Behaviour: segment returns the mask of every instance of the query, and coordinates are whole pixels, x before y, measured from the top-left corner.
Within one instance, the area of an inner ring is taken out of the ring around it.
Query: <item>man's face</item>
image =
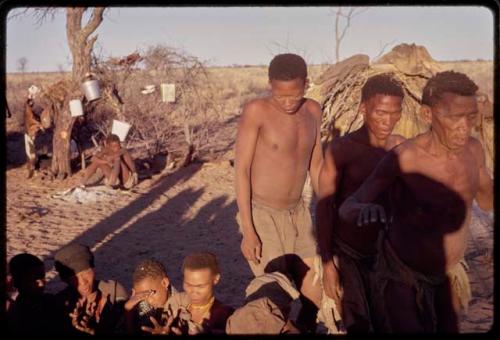
[[[364,113],[364,121],[370,132],[379,140],[385,140],[393,132],[394,127],[401,117],[402,107],[402,98],[397,96],[393,96],[381,94],[376,94],[363,103],[362,104],[362,109]]]
[[[70,278],[69,282],[72,287],[77,290],[81,297],[87,297],[94,292],[94,287],[95,273],[92,267],[87,269],[79,272]]]
[[[121,146],[120,143],[116,142],[110,142],[109,145],[109,149],[110,149],[112,153],[117,153],[121,150]]]
[[[43,294],[44,292],[46,282],[45,279],[45,269],[43,265],[37,267],[31,268],[26,271],[22,277],[21,282],[18,283],[18,287],[19,291],[30,296],[38,296]]]
[[[451,150],[456,150],[465,146],[470,136],[471,132],[477,121],[478,113],[477,101],[475,96],[463,96],[452,93],[444,93],[439,101],[431,108],[432,114],[432,127],[442,144]]]
[[[276,80],[274,79],[270,80],[271,89],[272,93],[272,99],[285,113],[290,114],[294,114],[298,110],[302,103],[305,89],[305,80],[298,78],[292,80]]]
[[[214,295],[214,286],[219,281],[220,275],[218,274],[214,275],[211,270],[207,268],[194,270],[186,268],[184,271],[183,288],[186,293],[187,293],[191,300],[192,304],[197,305],[202,305],[207,304]]]
[[[147,292],[151,290],[152,291],[145,300],[149,305],[155,308],[162,308],[167,301],[168,297],[168,293],[167,289],[169,285],[169,281],[167,277],[161,278],[146,277],[142,280],[134,284],[133,288],[135,294],[141,294]]]

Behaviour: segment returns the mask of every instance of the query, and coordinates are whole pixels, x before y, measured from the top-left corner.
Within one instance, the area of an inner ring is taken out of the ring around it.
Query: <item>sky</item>
[[[275,54],[288,52],[301,54],[309,64],[334,63],[335,31],[335,7],[274,7],[112,7],[107,11],[103,22],[96,31],[98,38],[95,49],[100,56],[121,57],[137,51],[144,51],[150,46],[161,44],[181,50],[206,62],[211,66],[244,65],[267,65]],[[494,60],[494,15],[488,8],[480,6],[426,6],[378,6],[367,7],[351,20],[351,24],[340,46],[340,59],[359,53],[367,54],[372,59],[379,54],[384,45],[388,45],[386,52],[399,43],[412,43],[425,46],[433,58],[440,61],[451,60]],[[17,72],[19,58],[27,57],[27,72],[41,72],[71,69],[71,60],[65,32],[65,14],[62,7],[54,19],[37,26],[33,17],[28,15],[6,20],[6,72]]]

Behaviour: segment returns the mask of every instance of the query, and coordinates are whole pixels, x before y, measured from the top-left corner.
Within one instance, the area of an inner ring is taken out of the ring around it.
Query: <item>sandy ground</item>
[[[141,260],[153,257],[163,262],[175,287],[182,288],[180,268],[183,257],[194,250],[206,250],[214,252],[218,257],[222,271],[222,278],[216,292],[221,300],[236,307],[243,303],[244,290],[252,275],[238,248],[241,240],[235,218],[237,209],[233,187],[235,171],[229,163],[230,153],[220,161],[202,164],[196,163],[159,179],[156,183],[150,180],[143,182],[131,192],[108,192],[103,188],[102,194],[96,202],[79,203],[50,197],[70,185],[78,176],[59,184],[41,180],[39,176],[29,180],[24,180],[24,167],[11,168],[7,172],[7,212],[6,247],[7,259],[18,253],[26,251],[42,257],[48,270],[48,292],[55,292],[63,287],[53,269],[53,254],[62,246],[70,242],[79,242],[89,245],[95,253],[98,278],[110,278],[119,280],[127,289],[131,289],[131,276],[135,265]],[[473,298],[470,305],[468,316],[463,318],[461,325],[462,332],[485,332],[491,327],[493,314],[493,264],[491,255],[493,246],[493,227],[491,217],[475,209],[466,259],[469,264]]]

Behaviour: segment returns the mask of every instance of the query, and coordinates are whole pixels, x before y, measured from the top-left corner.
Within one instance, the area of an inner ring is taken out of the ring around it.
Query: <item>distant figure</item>
[[[421,112],[422,119],[430,124],[429,130],[397,146],[386,155],[359,189],[344,201],[339,211],[340,218],[352,225],[356,224],[361,228],[372,228],[380,223],[388,223],[386,234],[379,243],[377,264],[375,270],[373,304],[377,330],[385,332],[459,332],[459,307],[467,308],[471,293],[464,259],[471,216],[471,208],[474,198],[480,208],[488,211],[493,209],[493,187],[492,180],[486,171],[484,151],[480,142],[470,136],[472,128],[476,123],[478,112],[476,93],[478,86],[464,74],[446,70],[429,79],[423,90]],[[375,201],[384,192],[390,192],[392,204],[391,216],[386,216],[386,210]]]
[[[92,334],[110,334],[117,331],[123,316],[123,306],[128,297],[124,288],[119,282],[112,280],[96,280],[94,269],[94,256],[88,247],[76,243],[65,246],[54,255],[55,267],[61,278],[69,286],[56,294],[58,315],[60,320],[60,326],[64,333],[72,335],[85,333]]]
[[[138,176],[134,162],[127,149],[122,147],[118,135],[110,134],[106,140],[104,149],[93,157],[90,166],[86,169],[83,177],[80,182],[79,186],[85,186],[92,175],[93,175],[99,170],[104,176],[104,181],[105,185],[115,188],[120,185],[120,177],[122,185],[126,189],[130,189],[138,183]]]
[[[171,299],[172,295],[177,292],[170,282],[165,268],[161,262],[153,259],[147,259],[138,264],[135,269],[133,275],[133,286],[132,293],[128,301],[124,305],[127,329],[129,334],[137,334],[141,332],[142,327],[153,327],[157,324],[166,324],[168,317],[168,303]]]
[[[370,77],[365,83],[361,91],[361,103],[358,110],[363,114],[364,123],[359,129],[333,140],[326,149],[324,162],[319,177],[319,191],[317,208],[318,240],[323,261],[323,284],[326,295],[335,300],[342,312],[344,325],[349,333],[373,331],[369,307],[369,298],[371,274],[376,258],[376,250],[379,228],[361,229],[354,224],[346,223],[338,218],[338,209],[345,199],[357,190],[387,152],[387,151],[405,140],[402,136],[391,134],[401,116],[404,93],[400,83],[389,74],[380,74]],[[379,197],[378,202],[384,206],[387,200],[383,197]]]
[[[37,155],[35,143],[35,140],[39,131],[43,131],[44,129],[40,121],[34,113],[33,108],[34,103],[32,99],[28,99],[25,104],[24,123],[24,128],[25,150],[27,158],[27,172],[26,176],[28,179],[32,177],[35,171],[37,162]]]
[[[321,289],[319,283],[313,284],[315,274],[313,268],[314,259],[318,254],[314,229],[309,210],[302,198],[302,194],[307,175],[309,171],[313,188],[316,193],[319,169],[322,161],[322,150],[320,141],[321,107],[316,101],[303,98],[307,84],[307,66],[303,58],[294,54],[281,54],[274,57],[269,66],[269,82],[272,94],[268,97],[252,100],[245,105],[239,122],[235,149],[236,189],[237,202],[239,211],[237,217],[242,235],[241,250],[256,277],[276,270],[292,276],[301,293],[302,308],[297,321],[304,330],[314,331],[316,327],[316,315],[321,297]]]
[[[12,117],[10,109],[6,100],[6,116],[7,118],[11,118]]]
[[[43,262],[36,256],[27,253],[23,253],[14,256],[9,262],[9,271],[12,278],[13,285],[18,291],[18,295],[15,300],[11,304],[7,312],[7,322],[9,334],[17,335],[40,335],[57,332],[57,327],[54,327],[54,299],[53,295],[44,293],[45,285],[45,268]]]

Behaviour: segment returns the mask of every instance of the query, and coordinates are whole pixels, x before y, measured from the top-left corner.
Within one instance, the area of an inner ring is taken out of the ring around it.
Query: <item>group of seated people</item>
[[[66,288],[54,295],[45,292],[45,265],[37,256],[27,253],[16,254],[9,262],[7,282],[8,292],[6,308],[9,334],[61,334],[66,335],[89,334],[173,334],[177,335],[212,334],[274,334],[299,332],[289,317],[292,301],[298,297],[299,293],[284,274],[278,272],[268,273],[253,279],[247,287],[245,304],[236,310],[215,298],[214,289],[221,277],[216,256],[209,252],[196,252],[185,257],[182,264],[183,282],[183,292],[178,291],[172,284],[162,263],[152,258],[144,260],[137,265],[132,275],[132,289],[129,295],[123,285],[114,280],[103,280],[96,278],[94,267],[94,256],[88,246],[75,243],[62,247],[55,255],[55,267]]]

